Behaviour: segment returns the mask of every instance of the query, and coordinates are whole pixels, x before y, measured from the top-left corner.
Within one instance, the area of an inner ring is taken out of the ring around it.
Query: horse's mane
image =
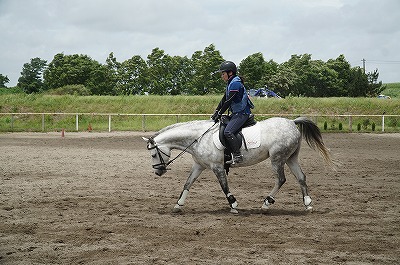
[[[208,120],[192,120],[194,121],[183,122],[170,125],[160,130],[153,135],[153,138],[161,134],[166,131],[168,131],[172,129],[183,127],[191,127],[196,126],[200,124],[212,124],[210,123],[214,121]]]

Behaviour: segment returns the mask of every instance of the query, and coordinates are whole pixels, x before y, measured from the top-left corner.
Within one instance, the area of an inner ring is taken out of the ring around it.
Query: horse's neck
[[[188,147],[194,141],[199,138],[204,131],[201,132],[202,128],[196,128],[199,126],[189,126],[184,124],[181,126],[177,126],[163,132],[156,137],[156,142],[161,143],[167,146],[172,149],[178,149],[182,150]]]

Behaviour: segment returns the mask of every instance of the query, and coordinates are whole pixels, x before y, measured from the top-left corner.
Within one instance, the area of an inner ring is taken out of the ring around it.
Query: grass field
[[[385,84],[386,86],[386,88],[383,92],[382,90],[382,94],[387,95],[385,96],[390,96],[392,98],[400,98],[400,83],[387,83],[389,84]]]
[[[142,130],[144,124],[146,130],[157,130],[172,123],[195,119],[207,119],[214,110],[222,96],[218,95],[202,96],[73,96],[69,95],[61,96],[38,94],[30,94],[18,93],[14,94],[0,94],[0,113],[50,113],[44,116],[40,115],[0,115],[0,131],[52,131],[65,128],[71,131],[75,130],[75,115],[57,115],[53,113],[79,113],[80,130],[86,130],[90,124],[95,131],[104,131],[108,129],[108,115],[93,115],[96,114],[177,114],[170,116],[153,116],[144,118],[140,116],[112,116],[113,130]],[[253,101],[256,107],[253,112],[259,120],[272,116],[299,115],[319,116],[316,120],[320,128],[333,131],[345,128],[349,123],[348,117],[342,117],[338,115],[383,115],[400,115],[400,98],[397,93],[400,89],[400,83],[388,86],[384,93],[393,99],[363,98],[300,98],[292,97],[281,99],[254,98]],[[377,132],[381,129],[381,117],[354,117],[352,121],[354,132],[360,125],[362,130],[372,130],[373,123]],[[400,118],[389,116],[385,125],[397,132],[400,123]],[[202,114],[202,116],[181,116],[181,114]]]

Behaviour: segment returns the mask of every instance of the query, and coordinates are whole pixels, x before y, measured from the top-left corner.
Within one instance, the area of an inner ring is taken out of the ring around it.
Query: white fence
[[[41,117],[41,131],[46,132],[46,116],[69,116],[74,117],[74,131],[85,130],[81,128],[80,120],[82,116],[98,117],[102,116],[108,118],[108,130],[110,133],[113,129],[113,119],[116,117],[134,117],[141,119],[141,131],[148,131],[147,120],[153,117],[167,117],[174,122],[180,122],[183,117],[197,119],[201,118],[205,119],[209,118],[212,114],[126,114],[104,113],[0,113],[1,122],[0,127],[0,131],[15,131],[14,125],[17,120],[27,116],[37,116]],[[331,125],[327,128],[327,124],[323,126],[325,130],[334,130],[332,129],[346,130],[343,126],[343,121],[348,131],[355,131],[353,123],[355,119],[363,119],[368,121],[366,125],[362,125],[366,129],[369,124],[372,128],[372,131],[380,129],[379,131],[385,132],[388,127],[393,131],[400,132],[400,115],[388,115],[384,114],[380,115],[355,115],[351,114],[339,115],[302,114],[301,114],[256,114],[256,119],[261,119],[269,117],[288,117],[290,118],[302,116],[308,117],[318,124],[318,122],[321,122],[321,117],[327,123],[326,120],[330,120]],[[390,126],[384,123],[386,118],[392,119]],[[373,124],[369,122],[369,118],[376,120]],[[356,124],[358,131],[360,126],[360,123]],[[3,122],[5,117],[8,117],[7,122]],[[338,125],[338,129],[334,127]]]

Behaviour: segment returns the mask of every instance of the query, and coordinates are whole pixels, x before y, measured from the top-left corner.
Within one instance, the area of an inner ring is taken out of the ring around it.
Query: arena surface
[[[149,154],[145,143],[139,136],[150,136],[150,133],[127,132],[119,133],[66,133],[63,139],[60,133],[20,133],[0,134],[0,264],[381,264],[396,264],[400,258],[400,134],[323,134],[325,142],[336,159],[343,163],[336,172],[326,167],[320,156],[303,142],[300,161],[306,175],[315,212],[306,213],[303,209],[300,187],[287,169],[287,181],[276,197],[276,202],[269,211],[261,211],[262,201],[272,188],[274,181],[269,161],[245,169],[232,169],[229,178],[231,191],[239,201],[239,215],[230,214],[228,204],[214,175],[209,171],[204,172],[189,194],[183,213],[174,215],[172,209],[181,191],[191,166],[191,156],[185,155],[172,164],[166,175],[159,177],[153,174]]]

